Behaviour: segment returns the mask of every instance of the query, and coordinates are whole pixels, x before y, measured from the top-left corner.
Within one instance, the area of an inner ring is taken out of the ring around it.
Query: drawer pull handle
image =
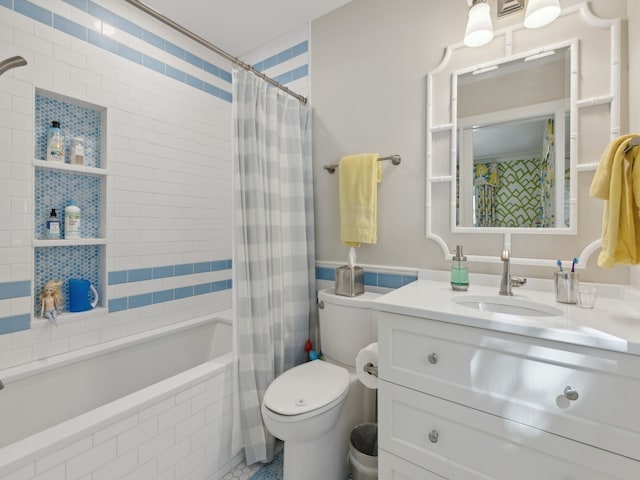
[[[429,440],[433,443],[437,443],[439,435],[437,430],[433,429],[435,430],[430,431],[428,435]]]
[[[566,386],[564,390],[564,395],[568,400],[573,401],[577,400],[579,397],[578,391],[573,387],[571,386]]]
[[[428,359],[429,363],[433,364],[437,364],[438,360],[438,354],[436,353],[432,353],[428,355]]]

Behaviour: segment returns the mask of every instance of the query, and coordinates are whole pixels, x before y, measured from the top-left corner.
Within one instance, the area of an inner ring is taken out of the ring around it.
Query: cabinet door
[[[640,417],[637,413],[637,404],[640,393],[640,357],[569,345],[464,326],[392,314],[381,314],[379,330],[380,376],[386,380],[579,441],[640,460]]]
[[[469,472],[476,472],[492,479],[543,480],[627,480],[640,478],[640,462],[555,435],[534,428],[387,382],[382,380],[379,385],[379,442],[380,448],[451,480],[469,479]]]
[[[379,450],[378,476],[380,480],[446,480],[445,478],[428,471],[383,450]]]

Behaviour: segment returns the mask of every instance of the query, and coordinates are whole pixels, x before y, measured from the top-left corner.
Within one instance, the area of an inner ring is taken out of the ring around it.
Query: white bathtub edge
[[[55,451],[65,444],[71,444],[106,427],[167,398],[194,385],[217,375],[233,362],[233,353],[228,353],[161,381],[69,420],[0,449],[0,478],[23,467],[28,464]]]
[[[40,373],[72,363],[76,361],[107,353],[124,345],[132,345],[181,330],[218,319],[231,325],[233,313],[231,308],[219,312],[160,327],[80,349],[13,367],[8,368],[0,371],[0,379],[6,387],[12,383],[32,374],[36,370]]]

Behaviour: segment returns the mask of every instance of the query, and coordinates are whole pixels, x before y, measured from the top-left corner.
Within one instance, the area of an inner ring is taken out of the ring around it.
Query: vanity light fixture
[[[525,12],[524,25],[527,28],[538,28],[547,25],[556,19],[559,15],[561,11],[560,2],[559,0],[528,0],[527,8]]]
[[[476,47],[484,45],[491,41],[494,35],[490,11],[490,7],[487,0],[473,0],[468,15],[468,21],[464,37],[464,45],[470,47]]]
[[[494,37],[489,0],[467,0],[470,5],[467,24],[463,42],[466,47],[478,47],[489,43]],[[527,3],[524,20],[524,26],[529,29],[540,28],[552,22],[560,15],[561,11],[560,0],[527,0]],[[503,0],[498,6],[498,16],[506,15],[521,10],[525,0]]]

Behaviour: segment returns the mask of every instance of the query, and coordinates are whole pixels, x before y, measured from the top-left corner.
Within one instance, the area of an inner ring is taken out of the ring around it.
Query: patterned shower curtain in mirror
[[[273,87],[252,73],[240,68],[234,68],[232,113],[233,127],[233,287],[234,335],[237,375],[236,395],[241,433],[247,464],[272,461],[275,441],[263,425],[260,407],[266,388],[282,372],[305,361],[304,345],[309,336],[309,323],[315,315],[315,258],[310,109],[294,98]]]
[[[479,227],[488,227],[497,226],[496,210],[497,200],[496,196],[499,185],[498,164],[494,162],[492,163],[479,163],[474,165],[474,226]]]
[[[540,165],[540,176],[541,198],[539,227],[551,227],[555,226],[554,184],[555,182],[555,150],[554,119],[549,117],[546,121],[543,142],[542,157]]]

